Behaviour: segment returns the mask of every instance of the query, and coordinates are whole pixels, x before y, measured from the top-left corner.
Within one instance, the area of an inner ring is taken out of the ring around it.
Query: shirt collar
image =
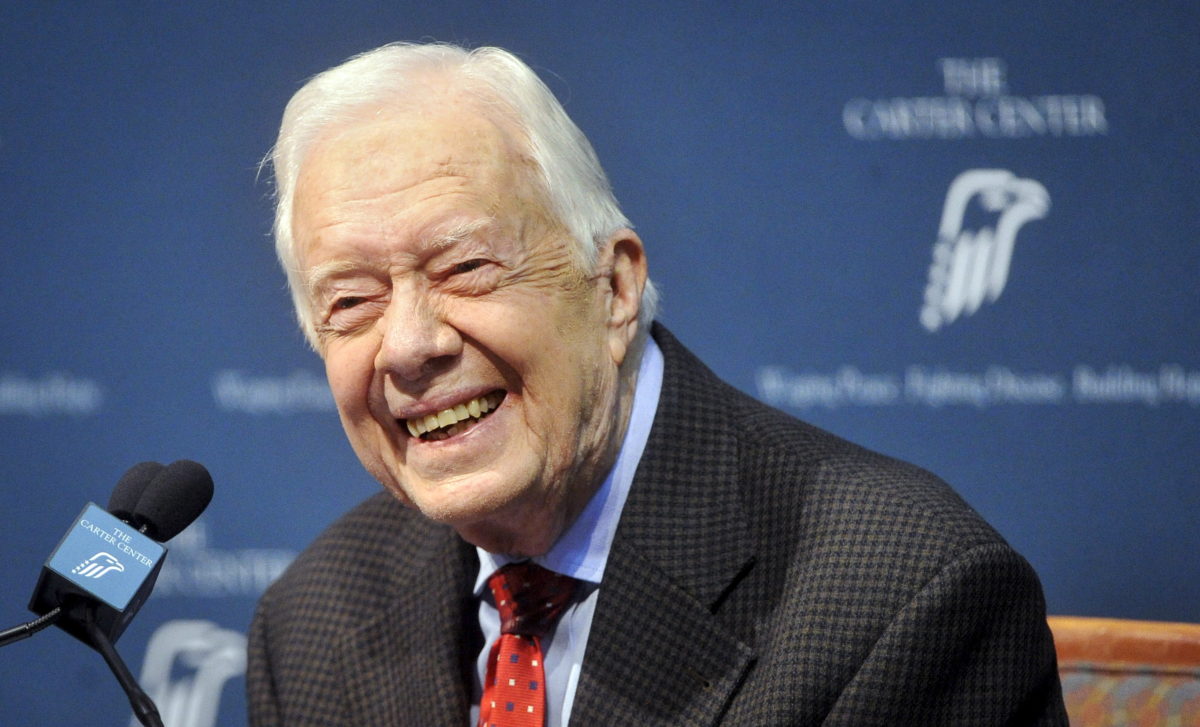
[[[618,521],[647,441],[657,408],[663,377],[663,359],[661,351],[653,339],[648,336],[639,367],[632,408],[626,432],[612,470],[577,518],[546,554],[533,558],[534,562],[556,572],[596,584],[601,582]],[[473,591],[477,596],[483,592],[487,579],[497,569],[516,559],[477,548],[480,566]]]

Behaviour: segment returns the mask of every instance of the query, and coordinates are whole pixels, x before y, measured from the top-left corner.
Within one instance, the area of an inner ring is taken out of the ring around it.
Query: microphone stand
[[[90,603],[86,607],[85,627],[94,646],[101,654],[129,699],[130,704],[137,719],[145,727],[164,727],[154,702],[141,688],[107,636],[95,622],[95,611]]]
[[[84,603],[85,626],[92,644],[103,657],[122,688],[128,697],[135,716],[144,727],[164,727],[155,703],[141,688],[107,636],[95,621],[95,609],[92,603]],[[0,647],[29,637],[58,621],[63,612],[63,606],[57,606],[45,614],[30,622],[0,632]]]

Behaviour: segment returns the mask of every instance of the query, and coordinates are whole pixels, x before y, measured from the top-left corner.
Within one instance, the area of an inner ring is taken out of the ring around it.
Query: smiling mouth
[[[497,390],[482,396],[463,402],[434,414],[402,420],[411,436],[426,441],[440,441],[464,432],[489,415],[498,407],[505,397],[505,391]]]

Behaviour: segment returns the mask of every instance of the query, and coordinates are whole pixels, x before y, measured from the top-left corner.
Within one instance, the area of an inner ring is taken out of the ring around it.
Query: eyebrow
[[[440,251],[449,248],[470,238],[482,229],[493,226],[496,222],[495,218],[488,216],[435,227],[430,231],[420,236],[418,245],[420,249]],[[304,277],[310,296],[314,296],[325,283],[331,279],[361,269],[361,263],[349,260],[334,260],[314,266],[306,271]]]
[[[329,280],[343,274],[350,273],[361,267],[358,263],[347,261],[329,261],[315,266],[305,271],[304,278],[310,296],[315,297],[320,288]]]
[[[495,224],[495,218],[489,216],[477,218],[469,221],[461,221],[445,226],[438,226],[430,233],[422,236],[420,241],[421,247],[438,250],[448,248],[473,236],[480,230]]]

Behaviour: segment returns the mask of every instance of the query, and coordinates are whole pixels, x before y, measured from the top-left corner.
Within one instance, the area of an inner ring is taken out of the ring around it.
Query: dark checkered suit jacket
[[[918,468],[869,452],[755,402],[720,381],[665,331],[654,327],[666,364],[660,407],[612,548],[572,713],[572,725],[1066,725],[1040,585],[1029,565],[939,480]],[[262,599],[252,628],[248,686],[253,725],[466,726],[473,659],[481,646],[471,588],[477,564],[474,551],[454,534],[379,494],[343,517],[306,550]]]

